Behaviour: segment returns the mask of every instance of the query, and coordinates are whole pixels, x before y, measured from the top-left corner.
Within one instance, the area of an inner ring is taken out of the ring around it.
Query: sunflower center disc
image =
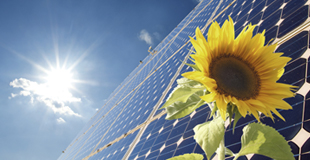
[[[219,93],[223,94],[227,96],[233,96],[239,99],[246,100],[251,98],[255,98],[258,94],[260,83],[259,77],[252,67],[251,67],[245,62],[234,57],[228,57],[220,57],[213,60],[210,65],[210,73],[211,73],[210,77],[216,80],[218,87],[217,89]]]

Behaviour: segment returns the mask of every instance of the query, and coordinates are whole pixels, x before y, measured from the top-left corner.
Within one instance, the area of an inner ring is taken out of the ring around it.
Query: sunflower
[[[243,29],[235,40],[235,36],[233,20],[229,17],[220,28],[218,22],[213,22],[209,29],[207,41],[203,36],[199,28],[196,29],[196,40],[191,37],[191,42],[196,51],[191,55],[192,59],[196,66],[197,70],[181,74],[186,78],[197,81],[203,84],[210,93],[200,97],[205,101],[210,103],[215,101],[223,120],[226,116],[227,105],[232,104],[237,107],[240,114],[244,117],[251,114],[259,121],[259,112],[273,119],[272,112],[285,121],[285,120],[276,109],[282,109],[287,110],[293,108],[282,99],[295,96],[291,90],[294,86],[276,82],[283,75],[285,65],[292,59],[288,57],[281,57],[282,53],[274,53],[277,44],[269,45],[264,46],[265,42],[264,31],[253,36],[253,31],[256,26],[250,24]]]

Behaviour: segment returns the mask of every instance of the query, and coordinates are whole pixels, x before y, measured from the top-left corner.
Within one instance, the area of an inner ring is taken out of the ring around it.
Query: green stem
[[[224,137],[223,137],[222,141],[220,143],[218,153],[218,160],[225,160],[225,150]]]
[[[236,160],[240,157],[238,156],[240,155],[236,154],[233,160]]]

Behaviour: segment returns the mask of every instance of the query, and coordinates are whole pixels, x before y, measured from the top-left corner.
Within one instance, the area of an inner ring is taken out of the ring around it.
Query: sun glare
[[[71,92],[72,90],[77,91],[77,90],[73,84],[77,81],[73,78],[73,74],[70,69],[62,68],[58,67],[60,68],[52,68],[49,71],[45,70],[45,71],[47,75],[43,78],[45,79],[45,83],[39,88],[37,92],[41,94],[43,96],[53,100],[61,103],[63,102],[67,102],[80,101],[80,100],[72,98],[72,96],[73,96]]]
[[[53,69],[48,73],[47,80],[47,85],[55,90],[59,91],[64,90],[69,90],[72,86],[73,79],[72,78],[72,73],[69,72],[71,71],[64,69]]]

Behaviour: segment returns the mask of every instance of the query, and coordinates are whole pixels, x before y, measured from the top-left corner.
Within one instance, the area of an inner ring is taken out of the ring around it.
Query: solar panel
[[[284,56],[293,58],[285,68],[285,73],[278,82],[295,85],[299,87],[295,97],[285,100],[292,106],[293,110],[279,110],[287,122],[275,118],[275,123],[269,118],[262,118],[262,122],[273,127],[283,135],[288,142],[296,159],[310,159],[310,84],[309,57],[310,53],[309,46],[309,7],[310,1],[305,0],[209,0],[204,0],[196,6],[154,50],[155,54],[147,56],[143,61],[114,91],[103,106],[91,119],[77,136],[60,156],[59,160],[87,158],[91,160],[100,159],[160,160],[187,153],[204,153],[200,147],[193,138],[194,133],[192,129],[197,125],[206,121],[211,111],[206,104],[187,116],[176,120],[165,120],[164,110],[158,110],[176,85],[176,79],[181,78],[180,74],[192,70],[181,61],[186,61],[192,47],[188,36],[194,36],[196,27],[202,28],[205,37],[211,22],[215,20],[221,25],[230,15],[235,23],[236,36],[248,24],[258,24],[254,33],[259,33],[266,29],[266,43],[278,43],[277,52],[284,52]],[[225,135],[225,145],[236,154],[241,146],[240,140],[242,133],[242,128],[250,122],[257,122],[254,117],[248,116],[239,120],[233,135],[231,127],[227,129]],[[238,158],[251,160],[264,159],[271,159],[260,155],[248,155]]]

